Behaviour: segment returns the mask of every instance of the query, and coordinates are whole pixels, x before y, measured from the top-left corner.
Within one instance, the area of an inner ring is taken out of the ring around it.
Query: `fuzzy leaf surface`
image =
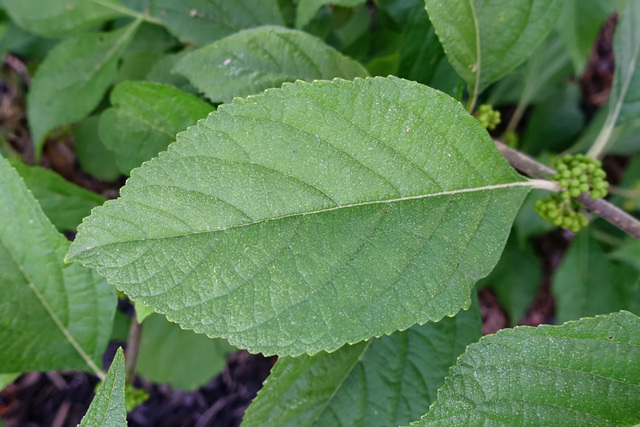
[[[356,77],[365,77],[369,74],[361,64],[343,55],[317,38],[301,31],[277,27],[262,27],[237,33],[187,55],[178,64],[174,71],[184,76],[213,102],[227,102],[238,96],[246,96],[258,93],[268,88],[279,87],[285,82],[292,82],[299,79],[309,81],[339,77],[350,80]]]
[[[45,37],[60,37],[69,35],[97,25],[108,20],[121,16],[122,15],[109,7],[90,0],[0,0],[0,3],[8,13],[13,21],[29,32]],[[108,4],[121,5],[117,0],[103,0],[103,3]]]
[[[467,426],[506,425],[534,426],[545,425],[580,426],[635,425],[640,422],[640,317],[625,311],[608,315],[582,319],[559,326],[518,327],[500,331],[494,335],[487,336],[469,347],[449,373],[438,393],[438,399],[423,418],[411,426],[440,426],[463,425]]]
[[[177,2],[173,0],[150,0],[150,10],[153,15],[166,23],[168,29],[182,41],[192,43],[198,46],[203,46],[241,30],[266,25],[284,25],[276,0],[236,0],[232,1],[224,0],[184,0]]]
[[[517,174],[499,154],[485,130],[459,103],[442,93],[418,84],[392,77],[361,80],[286,84],[280,89],[268,90],[261,96],[239,99],[222,107],[179,136],[167,151],[134,171],[117,201],[109,201],[84,221],[67,257],[94,267],[134,300],[140,299],[183,327],[226,339],[236,346],[267,354],[296,355],[326,351],[453,314],[470,304],[469,292],[476,281],[488,274],[498,260],[518,208],[532,184]]]
[[[41,152],[46,134],[57,126],[79,120],[85,117],[97,106],[107,89],[116,79],[118,62],[122,52],[134,33],[138,24],[134,23],[126,27],[109,33],[89,33],[67,39],[55,47],[37,69],[27,99],[27,108],[29,123],[37,155]]]
[[[91,427],[95,426],[108,427],[127,427],[127,422],[126,417],[127,415],[125,403],[125,360],[122,348],[118,348],[110,368],[104,380],[100,386],[87,412],[78,427]]]
[[[194,124],[213,110],[213,106],[192,95],[170,86],[148,82],[123,82],[114,88],[110,96],[112,107],[103,112],[101,116],[98,131],[100,138],[108,149],[115,153],[115,160],[122,173],[129,174],[131,170],[165,150],[170,143],[174,141],[177,133]]]
[[[279,358],[262,388],[243,417],[242,427],[261,426],[343,426],[362,425],[370,427],[406,424],[421,416],[431,403],[435,401],[438,388],[443,384],[445,375],[466,346],[481,338],[481,316],[476,297],[470,309],[459,313],[453,318],[444,318],[440,322],[414,326],[406,331],[400,331],[388,336],[351,346],[347,345],[332,353],[321,352],[313,356],[287,357]]]
[[[104,280],[92,271],[77,264],[65,266],[63,258],[70,244],[51,224],[17,173],[4,158],[0,157],[0,253],[0,288],[3,296],[0,300],[0,366],[0,372],[7,373],[41,370],[78,369],[91,370],[98,366],[111,333],[111,326],[116,304],[115,292]]]
[[[563,5],[561,0],[455,0],[443,2],[436,0],[425,0],[427,11],[453,68],[469,84],[469,93],[479,93],[489,85],[510,72],[527,59],[536,48],[546,37],[553,27]]]

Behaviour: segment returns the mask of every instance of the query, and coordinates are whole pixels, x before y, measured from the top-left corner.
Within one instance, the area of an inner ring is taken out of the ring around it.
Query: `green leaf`
[[[439,67],[442,63],[447,61],[444,51],[435,33],[435,30],[431,23],[424,7],[424,1],[417,1],[409,14],[407,22],[403,25],[402,38],[402,42],[400,50],[400,60],[398,70],[398,75],[409,80],[414,80],[433,87],[431,83]],[[452,69],[451,74],[455,75]]]
[[[184,76],[213,102],[227,102],[238,96],[245,96],[257,93],[267,88],[278,87],[284,82],[300,79],[308,81],[339,77],[350,80],[356,77],[364,77],[368,75],[366,69],[359,63],[343,55],[320,40],[303,32],[279,27],[261,27],[240,32],[186,55],[178,64],[174,71]]]
[[[241,30],[266,25],[284,25],[276,0],[235,0],[231,2],[227,0],[184,0],[177,2],[173,0],[150,0],[150,10],[152,15],[164,21],[171,32],[182,41],[192,43],[198,46],[203,46]]]
[[[556,316],[558,323],[598,314],[602,314],[625,309],[640,314],[640,288],[637,284],[638,273],[625,265],[615,265],[609,261],[589,230],[584,230],[577,235],[559,267],[555,272],[553,277],[552,288],[556,304]]]
[[[534,299],[541,280],[541,266],[535,253],[530,245],[519,247],[516,236],[512,235],[508,242],[501,258],[496,267],[484,281],[489,284],[495,292],[498,299],[507,312],[511,326],[518,324]]]
[[[0,391],[1,391],[10,384],[14,382],[20,375],[19,373],[9,373],[5,374],[0,374]]]
[[[468,84],[473,98],[490,84],[512,71],[529,57],[550,32],[563,6],[563,2],[558,0],[454,0],[445,2],[434,0],[425,0],[428,13],[453,68]]]
[[[69,242],[55,230],[17,173],[4,158],[0,157],[0,263],[0,286],[3,295],[0,302],[0,369],[2,373],[22,372],[38,370],[83,369],[98,372],[101,358],[109,338],[116,303],[113,288],[92,271],[76,265],[64,265],[63,258],[69,247]]]
[[[177,324],[169,322],[163,316],[156,314],[151,314],[144,320],[137,370],[140,375],[155,383],[167,383],[177,390],[192,390],[207,383],[226,366],[226,354],[237,349],[229,344],[226,340],[212,339],[181,328]]]
[[[351,346],[347,345],[332,353],[319,353],[313,356],[304,355],[296,358],[285,357],[279,358],[263,387],[243,417],[243,427],[258,426],[299,426],[360,425],[369,427],[398,425],[405,424],[421,416],[426,408],[435,400],[437,391],[450,367],[467,346],[481,337],[481,322],[479,306],[475,297],[471,310],[458,313],[454,318],[446,318],[436,323],[429,323],[377,339]]]
[[[98,391],[84,417],[78,427],[92,427],[96,426],[107,427],[127,427],[125,403],[125,360],[122,348],[118,349],[106,377],[99,387]]]
[[[76,125],[74,132],[74,146],[77,159],[81,167],[90,174],[99,179],[107,181],[115,181],[121,174],[116,163],[114,153],[107,149],[99,137],[98,128],[100,116],[91,116]]]
[[[613,47],[616,68],[609,100],[610,109],[615,113],[618,111],[616,123],[622,123],[629,120],[640,118],[640,75],[638,71],[640,67],[640,28],[640,3],[632,0],[621,2],[625,5],[620,11],[620,21],[616,28]]]
[[[82,219],[90,214],[91,209],[102,204],[105,199],[98,195],[74,184],[66,180],[56,173],[49,169],[27,165],[16,159],[9,162],[15,168],[51,222],[61,231],[75,231]]]
[[[632,239],[625,245],[610,254],[610,258],[617,261],[624,263],[634,268],[638,272],[640,273],[640,240]]]
[[[134,172],[121,193],[122,197],[97,208],[83,223],[67,257],[94,267],[134,300],[139,299],[186,328],[229,339],[235,345],[266,354],[296,355],[326,351],[453,314],[470,305],[469,291],[497,262],[516,212],[532,184],[509,167],[482,126],[453,99],[431,88],[392,77],[336,81],[298,82],[225,105],[182,134],[169,150]]]
[[[123,82],[115,87],[110,96],[112,107],[102,113],[98,129],[100,138],[108,149],[115,153],[115,160],[122,173],[127,174],[133,169],[165,150],[169,144],[175,140],[176,133],[193,124],[213,110],[211,105],[192,95],[170,86],[148,82]]]
[[[601,156],[611,141],[615,128],[628,122],[635,122],[636,130],[640,123],[640,73],[636,70],[640,70],[640,43],[636,42],[640,39],[640,2],[622,0],[618,2],[619,8],[619,19],[614,36],[613,49],[615,61],[615,72],[608,103],[608,111],[606,120],[595,142],[589,150],[588,154],[594,157]]]
[[[575,69],[578,75],[582,75],[586,67],[590,51],[604,21],[615,10],[615,2],[610,0],[565,0],[563,9],[557,23],[556,28],[568,49]]]
[[[115,81],[120,55],[137,28],[139,20],[124,28],[108,33],[90,33],[67,39],[54,48],[38,68],[27,96],[27,109],[32,137],[37,155],[41,152],[47,133],[57,126],[79,120],[88,115],[98,104],[109,86]]]
[[[634,425],[640,422],[639,400],[640,388],[640,319],[627,311],[568,323],[561,326],[516,327],[487,336],[469,347],[451,370],[438,394],[438,399],[423,418],[411,426],[450,426],[454,425],[477,426],[485,425],[568,426]]]
[[[44,37],[61,37],[82,31],[122,15],[107,5],[111,4],[119,6],[118,0],[102,0],[98,2],[90,0],[48,0],[44,1],[38,0],[0,0],[2,5],[16,23],[26,30]]]
[[[296,28],[301,29],[307,25],[313,19],[320,8],[328,3],[336,6],[349,7],[354,7],[366,3],[366,0],[299,0],[297,3],[295,24]]]
[[[531,155],[536,155],[543,151],[558,153],[568,148],[583,128],[585,121],[584,114],[580,105],[583,97],[581,87],[576,83],[570,83],[560,86],[551,86],[555,89],[548,99],[533,108],[528,118],[526,129],[521,140],[521,150]]]
[[[150,315],[156,312],[155,311],[152,307],[147,306],[143,303],[140,301],[135,301],[134,304],[135,312],[136,316],[136,320],[141,323]]]

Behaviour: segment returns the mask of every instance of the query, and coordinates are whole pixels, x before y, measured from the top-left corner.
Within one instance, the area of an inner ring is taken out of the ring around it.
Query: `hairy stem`
[[[139,350],[142,330],[142,324],[137,321],[137,317],[134,311],[126,349],[126,360],[125,364],[126,378],[126,385],[132,384],[135,378],[137,359],[139,354]]]
[[[581,194],[576,200],[586,208],[627,233],[640,241],[640,221],[619,208],[603,199],[592,200],[587,193]],[[548,178],[556,172],[553,168],[543,164],[532,158],[518,151],[511,148],[499,141],[494,141],[496,146],[512,167],[531,177],[535,178],[544,179]]]

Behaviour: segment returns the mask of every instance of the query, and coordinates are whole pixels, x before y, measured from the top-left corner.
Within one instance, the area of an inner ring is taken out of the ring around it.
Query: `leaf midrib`
[[[255,225],[272,221],[276,221],[303,216],[319,214],[345,209],[349,209],[378,204],[388,204],[444,196],[452,196],[460,194],[479,192],[521,187],[534,187],[533,183],[529,180],[508,183],[469,188],[456,190],[452,190],[435,193],[402,197],[390,199],[369,201],[337,206],[311,211],[288,214],[277,217],[269,217],[249,222],[206,230],[162,236],[145,236],[143,241],[151,241],[185,237],[190,236],[223,231]],[[121,240],[100,245],[100,247],[141,241],[142,237],[137,239]],[[95,249],[95,246],[88,249],[84,249],[67,258],[67,261],[72,259],[82,252]],[[115,201],[105,203],[104,208],[111,203],[119,203]],[[213,196],[210,194],[201,193],[209,197]],[[157,207],[146,206],[156,210]],[[195,190],[189,190],[187,191],[198,192]],[[182,187],[175,187],[184,190]]]
[[[93,371],[98,376],[102,379],[104,378],[104,374],[100,368],[96,365],[90,357],[79,344],[64,325],[55,312],[35,285],[29,273],[25,270],[23,266],[17,259],[11,248],[11,246],[6,244],[4,237],[0,234],[0,242],[10,255],[12,261],[18,268],[29,287],[54,322],[65,338],[72,346],[78,354]]]

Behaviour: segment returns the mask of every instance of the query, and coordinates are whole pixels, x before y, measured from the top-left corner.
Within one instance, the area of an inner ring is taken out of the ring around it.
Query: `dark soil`
[[[228,356],[228,364],[223,373],[203,387],[192,393],[174,391],[168,386],[151,384],[139,378],[135,384],[150,393],[149,400],[129,414],[128,422],[131,427],[164,426],[236,426],[240,424],[245,408],[255,396],[276,359],[240,351]],[[93,391],[98,381],[96,377],[82,372],[59,372],[37,373],[24,374],[0,393],[0,416],[7,427],[77,426],[93,398]],[[4,57],[0,81],[0,131],[13,149],[29,162],[34,159],[24,110],[24,94],[30,82],[26,66],[20,58],[9,55]],[[553,323],[554,303],[550,290],[551,278],[572,238],[572,233],[557,230],[531,240],[542,264],[543,276],[538,293],[522,323],[528,325]],[[617,16],[612,16],[605,24],[592,52],[588,68],[582,81],[584,110],[589,117],[607,100],[614,68],[611,46]],[[47,143],[43,156],[43,165],[56,171],[70,181],[110,198],[116,197],[123,182],[107,183],[99,181],[82,171],[75,160],[72,137],[68,133],[52,137]],[[479,292],[483,323],[483,333],[493,333],[509,325],[505,312],[490,289],[485,288]],[[605,161],[610,176],[620,175],[625,163],[624,158]],[[105,369],[109,366],[116,345],[111,345],[105,357]]]

